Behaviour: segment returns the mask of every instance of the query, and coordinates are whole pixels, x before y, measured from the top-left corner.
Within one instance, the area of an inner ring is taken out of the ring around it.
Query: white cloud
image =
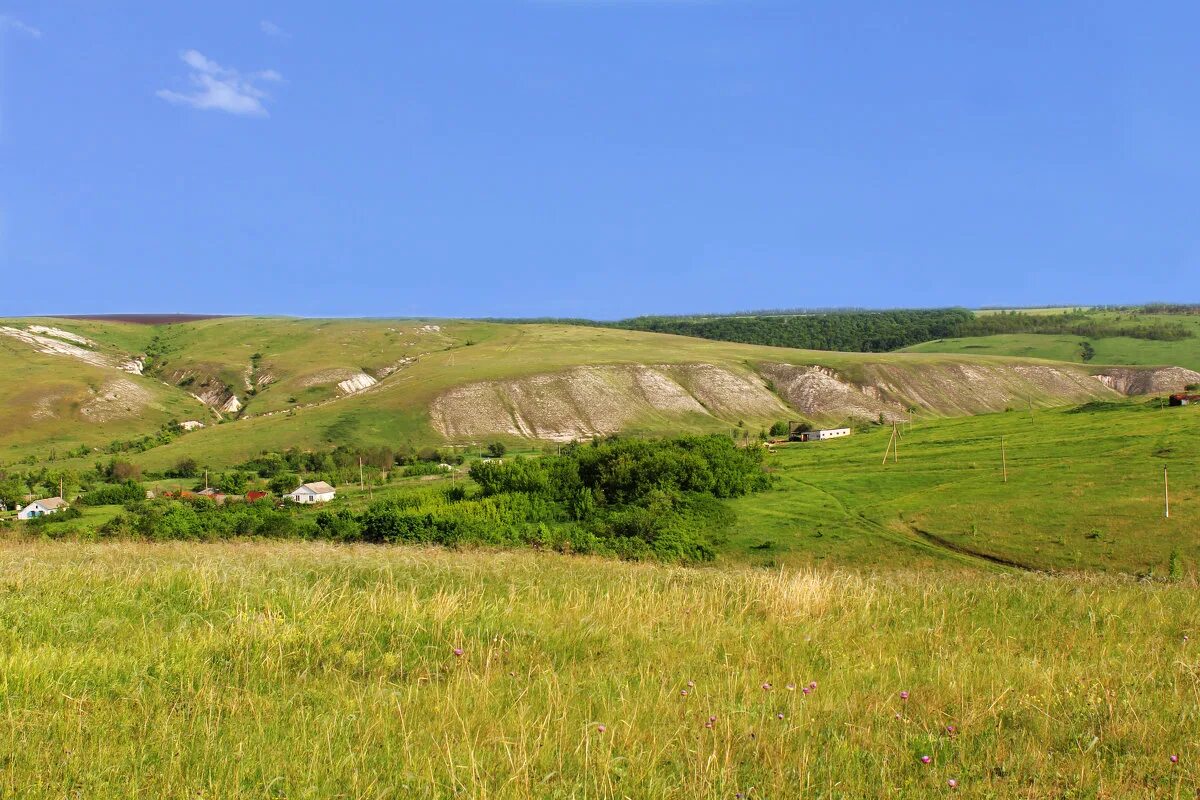
[[[268,36],[282,38],[289,38],[291,35],[275,23],[265,19],[260,21],[259,26],[262,32]]]
[[[9,31],[15,31],[29,36],[36,39],[42,37],[42,32],[37,28],[27,24],[16,18],[4,15],[0,15],[0,32]]]
[[[256,82],[279,82],[283,77],[274,70],[267,70],[243,76],[238,70],[224,67],[195,50],[189,50],[180,54],[180,58],[192,69],[189,80],[194,88],[190,93],[164,89],[157,90],[156,95],[166,101],[203,110],[217,110],[239,115],[268,117],[268,113],[263,103],[268,97],[267,93],[257,86]]]

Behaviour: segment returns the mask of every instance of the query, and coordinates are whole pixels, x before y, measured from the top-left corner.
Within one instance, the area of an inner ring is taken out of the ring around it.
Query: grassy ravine
[[[0,794],[15,797],[293,798],[490,797],[776,798],[949,796],[976,797],[1192,797],[1199,782],[1200,654],[1184,637],[1200,611],[1196,587],[1115,580],[964,574],[936,581],[915,572],[863,577],[839,573],[692,570],[534,554],[454,553],[410,549],[271,543],[151,545],[8,542],[3,547],[0,597],[3,728]]]

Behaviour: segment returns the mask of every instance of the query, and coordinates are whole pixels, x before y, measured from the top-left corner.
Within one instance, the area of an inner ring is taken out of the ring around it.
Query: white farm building
[[[55,497],[33,501],[19,510],[17,515],[18,519],[25,520],[53,514],[68,507],[68,504],[61,498]]]
[[[800,441],[819,441],[847,436],[851,434],[851,429],[847,427],[843,428],[820,430],[814,430],[801,433]]]
[[[337,489],[323,481],[305,483],[284,497],[296,503],[319,503],[333,501]]]

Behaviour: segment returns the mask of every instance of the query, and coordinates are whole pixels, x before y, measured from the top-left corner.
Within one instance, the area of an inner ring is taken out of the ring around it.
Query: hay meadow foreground
[[[834,571],[680,568],[524,552],[472,552],[313,543],[86,543],[19,540],[0,544],[0,662],[4,724],[0,786],[5,797],[515,797],[1193,797],[1200,782],[1197,744],[1200,657],[1189,637],[1200,603],[1193,584],[976,571],[849,573]]]

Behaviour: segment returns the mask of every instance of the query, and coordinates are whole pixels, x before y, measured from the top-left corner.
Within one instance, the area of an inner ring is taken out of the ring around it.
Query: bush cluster
[[[275,506],[266,501],[217,504],[203,498],[147,500],[130,496],[124,513],[102,526],[101,535],[131,535],[154,539],[187,539],[249,536],[316,538],[344,541],[429,543],[452,547],[465,545],[532,546],[568,552],[607,554],[626,558],[694,562],[712,560],[721,535],[733,522],[733,514],[722,500],[765,489],[769,484],[759,447],[739,448],[726,436],[698,436],[656,441],[612,439],[565,447],[561,454],[535,459],[517,457],[510,461],[479,461],[470,468],[473,485],[412,487],[375,502],[359,513],[343,508],[306,509]]]

